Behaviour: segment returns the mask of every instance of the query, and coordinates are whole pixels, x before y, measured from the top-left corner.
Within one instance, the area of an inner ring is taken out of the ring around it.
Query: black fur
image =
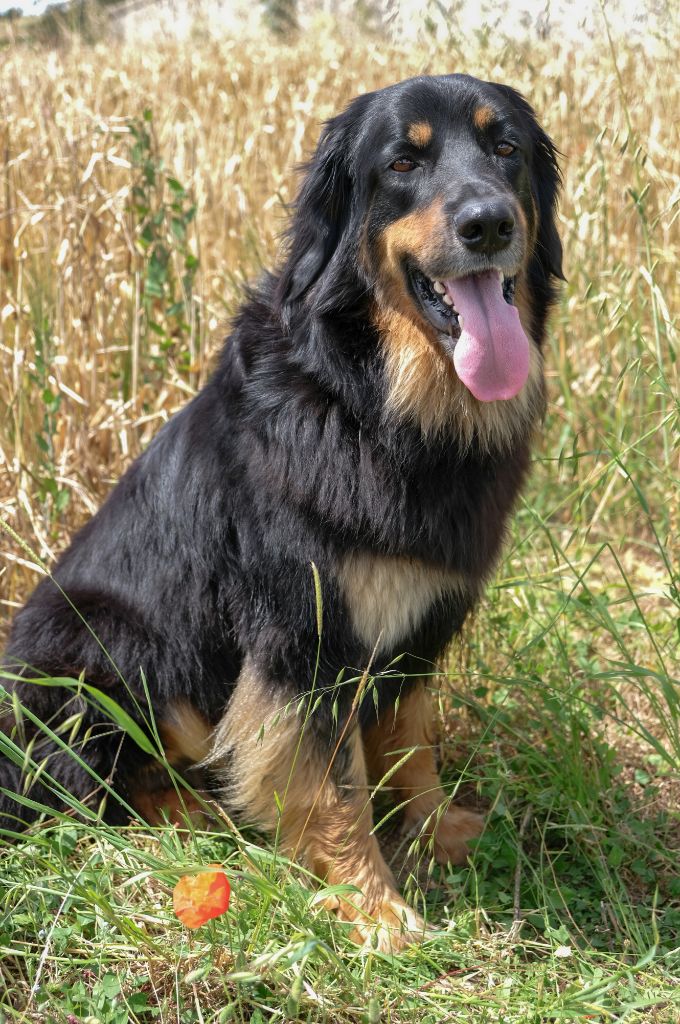
[[[158,719],[169,701],[184,698],[214,725],[222,716],[246,653],[273,687],[291,694],[309,689],[318,656],[313,563],[318,567],[323,589],[324,620],[317,688],[332,687],[343,668],[348,676],[366,666],[371,653],[355,634],[337,580],[337,559],[355,551],[420,559],[430,565],[460,572],[479,584],[493,571],[508,516],[529,468],[530,429],[515,437],[510,450],[463,443],[450,429],[423,436],[417,424],[385,415],[387,386],[382,349],[371,314],[377,270],[359,255],[363,229],[371,236],[431,197],[435,179],[386,185],[385,157],[407,122],[425,117],[448,146],[528,204],[530,195],[538,213],[537,242],[527,267],[534,344],[541,345],[554,279],[561,276],[561,250],[554,219],[559,178],[554,147],[538,125],[528,104],[513,90],[462,76],[415,79],[358,99],[326,125],[300,191],[289,234],[289,257],[245,301],[213,377],[198,395],[163,428],[60,558],[52,578],[43,580],[14,620],[5,665],[23,675],[80,676],[110,695],[134,717],[145,702],[142,672]],[[374,668],[379,673],[400,654],[399,671],[412,672],[436,659],[464,621],[474,597],[442,597],[395,650],[382,652]],[[80,754],[129,801],[148,755],[111,727],[78,747]],[[473,109],[480,103],[494,103],[512,124],[522,146],[512,171],[491,157],[470,130]],[[64,689],[17,682],[20,699],[44,720],[57,721],[78,706],[92,725],[104,717],[76,696],[64,711]],[[354,687],[342,687],[337,721],[328,696],[313,718],[318,745],[328,749],[352,702]],[[47,770],[80,798],[91,792],[92,781],[69,756],[53,752]],[[8,825],[31,812],[0,796]],[[0,787],[17,788],[18,770],[0,762]],[[396,688],[388,676],[377,684],[382,703],[392,700]],[[59,801],[46,788],[35,786],[31,797],[56,807]],[[110,799],[104,813],[115,822],[127,815]],[[431,176],[441,172],[434,157]],[[362,714],[375,715],[372,702]]]

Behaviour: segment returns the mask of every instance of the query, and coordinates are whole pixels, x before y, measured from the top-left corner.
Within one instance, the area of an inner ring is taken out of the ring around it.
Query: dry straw
[[[678,374],[671,311],[678,306],[678,201],[680,193],[676,101],[669,89],[678,60],[671,43],[657,43],[653,59],[641,47],[612,52],[603,29],[601,43],[582,50],[555,41],[479,46],[473,60],[452,42],[417,48],[366,36],[339,42],[331,32],[276,46],[271,39],[167,41],[138,48],[133,44],[77,45],[47,53],[13,46],[3,52],[0,81],[0,500],[6,521],[48,562],[63,546],[69,533],[89,516],[136,453],[203,381],[245,283],[275,261],[279,237],[295,187],[294,167],[310,153],[322,122],[353,96],[415,73],[466,70],[511,83],[527,94],[564,153],[565,195],[561,216],[569,284],[554,323],[549,369],[552,410],[551,443],[578,432],[582,449],[597,449],[600,413],[623,441],[630,418],[655,430],[654,448],[669,471],[673,442],[671,416]],[[156,187],[142,181],[151,202],[171,216],[168,179],[179,181],[198,210],[180,242],[169,233],[169,267],[180,290],[185,253],[193,253],[200,263],[177,330],[167,301],[146,294],[149,255],[140,238],[145,224],[132,188],[141,181],[129,126],[143,124],[143,110],[151,111],[148,157],[154,168]],[[0,599],[8,611],[23,600],[36,579],[21,550],[2,539]],[[621,484],[614,476],[594,515],[596,525]],[[591,461],[575,468],[581,484],[599,467]]]

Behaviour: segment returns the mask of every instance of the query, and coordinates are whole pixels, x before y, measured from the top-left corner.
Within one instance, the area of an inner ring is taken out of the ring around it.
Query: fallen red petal
[[[231,889],[227,877],[218,865],[211,865],[211,870],[206,870],[193,875],[187,875],[180,878],[173,891],[173,905],[176,916],[188,927],[194,929],[199,927],[207,921],[220,915],[228,909]]]

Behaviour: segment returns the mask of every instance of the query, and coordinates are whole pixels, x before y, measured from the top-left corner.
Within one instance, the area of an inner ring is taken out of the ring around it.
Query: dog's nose
[[[499,199],[469,201],[457,210],[453,217],[455,230],[467,248],[473,251],[491,254],[500,251],[508,246],[512,238],[515,226],[515,221],[511,208],[505,200]]]

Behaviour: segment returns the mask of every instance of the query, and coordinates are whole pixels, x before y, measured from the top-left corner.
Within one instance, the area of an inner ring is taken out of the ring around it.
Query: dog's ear
[[[292,304],[299,300],[318,279],[338,251],[343,234],[351,218],[351,211],[356,203],[353,159],[360,109],[356,100],[345,112],[325,123],[315,154],[306,168],[306,174],[296,200],[294,216],[288,235],[288,257],[280,275],[277,291],[278,302],[284,317],[288,318]]]
[[[538,208],[538,231],[536,243],[536,256],[544,271],[546,279],[551,275],[565,281],[562,266],[562,246],[557,229],[556,220],[557,202],[562,180],[558,162],[558,151],[551,139],[538,123],[534,110],[521,94],[507,86],[495,85],[521,115],[532,142],[531,167],[532,187]]]
[[[533,145],[533,164],[534,190],[539,212],[539,221],[536,248],[537,256],[546,269],[548,273],[561,280],[566,280],[563,273],[562,262],[563,250],[556,223],[557,202],[561,181],[561,176],[557,160],[557,151],[553,142],[534,119],[535,129]]]

